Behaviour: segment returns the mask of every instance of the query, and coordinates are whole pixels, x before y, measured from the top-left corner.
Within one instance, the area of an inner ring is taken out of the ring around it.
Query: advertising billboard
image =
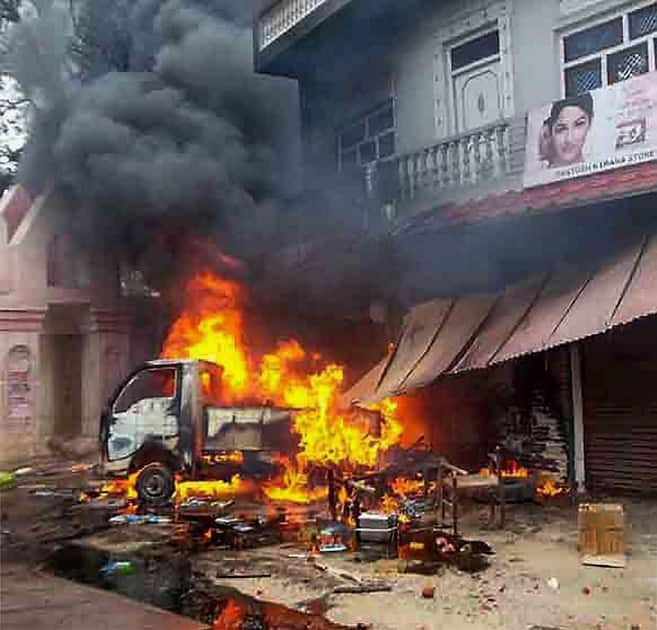
[[[653,72],[603,88],[557,101],[530,112],[528,116],[524,177],[524,187],[530,187],[578,177],[657,159],[657,73]]]

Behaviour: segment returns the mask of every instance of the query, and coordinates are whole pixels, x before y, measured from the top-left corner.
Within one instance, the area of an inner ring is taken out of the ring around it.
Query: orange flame
[[[190,304],[194,304],[194,308],[185,310],[174,323],[163,346],[161,358],[193,358],[205,360],[221,365],[223,369],[223,378],[229,386],[226,390],[226,396],[233,394],[237,397],[246,394],[249,380],[249,368],[243,341],[243,324],[241,306],[243,297],[241,287],[236,283],[222,279],[209,272],[203,272],[194,276],[188,281],[185,292]]]
[[[270,500],[306,504],[325,499],[328,494],[328,488],[324,486],[313,488],[308,488],[308,478],[306,474],[288,465],[285,470],[283,477],[279,482],[265,485],[263,489],[264,493]]]
[[[136,481],[141,471],[140,470],[130,474],[127,478],[117,479],[113,479],[105,482],[101,487],[101,492],[112,495],[122,495],[128,500],[134,500],[138,498],[138,494],[136,488]]]
[[[423,490],[424,484],[422,480],[409,479],[403,478],[396,478],[390,485],[391,489],[395,495],[404,499],[411,495],[417,494]]]
[[[528,478],[530,474],[528,469],[522,466],[517,461],[510,459],[506,461],[504,466],[501,471],[501,476],[508,478]],[[479,473],[480,475],[487,476],[491,476],[496,473],[488,468],[482,468]]]
[[[381,511],[386,514],[391,514],[399,512],[399,502],[396,498],[389,495],[386,495],[382,498],[380,507]]]
[[[216,480],[206,481],[180,481],[176,483],[176,501],[184,501],[192,497],[196,497],[217,500],[229,499],[239,495],[247,494],[255,489],[248,481],[244,480],[238,475],[234,475],[229,481]]]
[[[552,479],[547,479],[544,484],[536,488],[536,493],[540,496],[547,497],[551,497],[566,493],[566,488],[556,485]]]
[[[220,614],[215,619],[213,625],[213,630],[241,630],[247,612],[246,607],[239,604],[234,600],[230,599],[225,606]]]
[[[270,401],[277,406],[296,409],[293,428],[299,439],[299,451],[294,468],[291,464],[282,479],[280,490],[266,489],[269,496],[287,500],[302,499],[301,489],[307,484],[306,472],[309,465],[333,465],[350,468],[375,466],[380,455],[400,440],[403,428],[397,417],[397,405],[392,399],[384,401],[373,408],[381,414],[380,435],[373,431],[370,423],[338,409],[338,401],[344,378],[344,368],[335,364],[319,366],[322,357],[315,353],[309,354],[295,339],[279,342],[274,351],[265,354],[259,359],[249,354],[242,313],[244,293],[240,285],[221,278],[210,272],[203,272],[191,277],[185,289],[186,302],[189,306],[174,323],[163,346],[162,358],[190,358],[207,360],[220,365],[223,371],[222,396],[227,404],[250,400]],[[303,498],[306,502],[314,500],[319,491],[312,490]]]
[[[204,462],[210,465],[225,464],[225,463],[240,464],[244,463],[244,454],[239,451],[230,451],[226,452],[211,454],[206,454],[202,456]]]
[[[512,459],[507,462],[505,467],[502,471],[502,476],[506,477],[521,478],[529,478],[529,470],[522,466],[517,462]]]
[[[186,481],[176,478],[174,499],[177,503],[195,497],[217,500],[222,500],[257,491],[253,484],[244,480],[239,475],[235,475],[228,481],[217,480],[205,481]],[[141,470],[139,470],[125,478],[106,481],[101,487],[101,492],[112,495],[121,495],[129,501],[136,501],[138,497],[136,482]],[[120,512],[125,513],[137,513],[137,503],[132,503]]]
[[[306,352],[296,340],[280,341],[275,352],[269,354],[265,354],[262,358],[259,379],[260,386],[263,393],[273,398],[276,397],[281,390],[283,381],[287,374],[290,364],[304,360],[306,356]],[[296,383],[290,395],[294,398],[294,394],[299,388],[299,384]],[[291,384],[287,382],[286,386],[289,391]]]

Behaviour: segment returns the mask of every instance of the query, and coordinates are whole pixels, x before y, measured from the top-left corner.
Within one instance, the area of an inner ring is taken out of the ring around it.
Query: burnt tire
[[[173,472],[168,466],[160,463],[152,463],[145,466],[138,475],[136,482],[136,488],[140,502],[147,505],[156,506],[160,506],[169,502],[175,490],[175,484]]]

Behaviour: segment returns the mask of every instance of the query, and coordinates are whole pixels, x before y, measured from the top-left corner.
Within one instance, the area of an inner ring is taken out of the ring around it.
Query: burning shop
[[[400,336],[392,351],[346,394],[351,402],[367,405],[392,396],[402,409],[409,398],[432,410],[434,417],[449,418],[450,412],[438,412],[441,398],[462,388],[470,405],[480,399],[480,448],[502,446],[512,460],[540,478],[548,493],[566,485],[593,491],[654,491],[655,478],[648,463],[649,452],[655,445],[654,398],[648,385],[654,372],[654,318],[657,302],[654,292],[655,238],[653,229],[639,230],[610,245],[608,251],[592,256],[587,250],[577,258],[552,257],[560,262],[538,267],[534,273],[494,291],[489,290],[431,299],[412,307],[405,316]],[[451,432],[468,434],[468,405],[452,406],[459,419],[452,423]],[[565,231],[567,219],[556,217]]]

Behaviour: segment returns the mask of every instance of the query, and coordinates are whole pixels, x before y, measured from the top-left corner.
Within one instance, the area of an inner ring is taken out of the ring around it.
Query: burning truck
[[[185,308],[170,328],[159,359],[146,363],[123,381],[103,413],[100,434],[104,471],[124,479],[115,487],[127,489],[128,498],[146,506],[162,506],[174,498],[177,505],[196,498],[220,500],[241,495],[269,503],[306,505],[327,503],[331,518],[357,524],[363,510],[411,519],[418,514],[433,513],[457,531],[456,495],[463,491],[489,496],[492,521],[496,505],[503,506],[515,485],[523,501],[543,493],[534,475],[512,461],[511,468],[501,453],[490,454],[492,464],[475,475],[453,465],[424,442],[403,429],[412,425],[396,399],[385,399],[366,408],[343,406],[344,369],[304,349],[296,339],[280,340],[270,352],[255,353],[249,343],[244,320],[244,287],[208,271],[191,276],[185,288]],[[561,488],[549,488],[549,494],[561,493]]]
[[[155,505],[166,503],[174,493],[176,473],[193,479],[210,478],[218,473],[231,476],[245,469],[256,475],[271,471],[283,455],[292,453],[295,445],[292,435],[291,410],[278,409],[272,406],[224,406],[220,398],[222,368],[210,362],[186,359],[150,361],[129,376],[109,402],[101,421],[101,450],[105,472],[124,475],[137,471],[136,486],[139,500],[146,504]]]
[[[174,492],[176,475],[193,480],[233,477],[246,472],[250,478],[269,478],[282,473],[281,466],[297,454],[297,441],[294,436],[294,414],[306,411],[302,409],[278,408],[270,404],[226,406],[221,397],[222,367],[207,361],[188,359],[166,359],[147,362],[125,380],[110,400],[102,416],[100,437],[103,469],[107,473],[124,476],[139,471],[135,480],[138,499],[146,505],[160,505],[168,502]],[[370,432],[376,434],[379,414],[372,412]]]
[[[375,467],[381,455],[400,440],[402,427],[395,414],[395,406],[390,400],[370,410],[340,408],[339,397],[344,375],[341,366],[323,362],[319,355],[307,353],[296,340],[279,341],[274,351],[255,358],[250,354],[244,330],[241,285],[205,271],[190,278],[186,287],[187,303],[191,305],[174,323],[163,346],[161,358],[142,365],[125,379],[108,403],[101,417],[100,440],[103,472],[116,476],[133,476],[135,493],[142,504],[156,506],[168,503],[176,489],[176,482],[199,483],[213,480],[227,484],[234,490],[256,482],[270,499],[303,503],[327,497],[326,479],[311,480],[319,468],[324,474],[331,469],[352,470]]]

